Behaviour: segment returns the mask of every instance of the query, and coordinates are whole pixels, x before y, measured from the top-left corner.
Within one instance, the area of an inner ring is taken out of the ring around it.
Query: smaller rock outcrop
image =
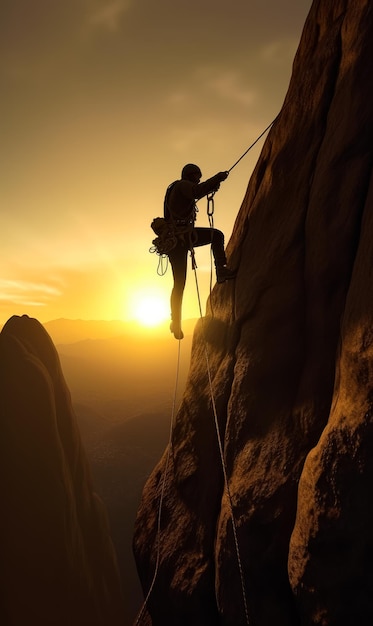
[[[64,380],[58,356],[50,337],[39,322],[26,316],[14,316],[6,324],[0,334],[0,491],[1,497],[0,532],[0,548],[1,622],[3,626],[114,626],[123,624],[123,602],[118,571],[104,506],[94,492],[68,389]]]

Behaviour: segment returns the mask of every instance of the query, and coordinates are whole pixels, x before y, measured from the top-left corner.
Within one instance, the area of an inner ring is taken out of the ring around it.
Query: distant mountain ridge
[[[170,406],[176,378],[176,367],[178,359],[178,343],[170,332],[167,323],[155,328],[144,328],[125,322],[117,322],[74,320],[61,319],[45,323],[44,327],[55,343],[74,404],[84,405],[102,414],[104,418],[110,421],[119,421],[137,414],[159,411]],[[179,396],[183,392],[189,368],[192,337],[195,321],[187,320],[184,324],[185,338],[181,341],[179,367]]]
[[[114,320],[110,321],[104,320],[94,320],[74,319],[60,318],[43,323],[43,325],[55,343],[71,343],[87,339],[93,339],[106,338],[123,334],[127,332],[129,324],[120,320]]]
[[[61,344],[72,343],[89,339],[105,339],[127,335],[135,335],[139,338],[143,337],[144,339],[161,336],[165,338],[173,338],[169,330],[169,322],[165,322],[156,326],[150,327],[146,327],[139,324],[134,321],[112,320],[92,320],[60,318],[43,323],[43,325],[55,344]],[[196,320],[190,319],[183,322],[184,331],[186,335],[191,335],[196,322]]]

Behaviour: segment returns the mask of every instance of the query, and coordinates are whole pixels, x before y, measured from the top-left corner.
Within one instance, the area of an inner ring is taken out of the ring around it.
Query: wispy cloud
[[[246,107],[253,104],[257,99],[257,93],[255,89],[248,87],[247,82],[247,78],[240,72],[233,70],[228,70],[224,71],[213,67],[204,67],[199,69],[189,80],[194,84],[194,89],[179,87],[175,88],[167,97],[167,101],[171,106],[190,110],[195,106],[199,108],[202,99],[215,103],[218,101]]]
[[[268,63],[278,66],[289,65],[293,58],[298,44],[298,40],[290,38],[286,39],[273,41],[260,49],[259,52],[259,58]]]
[[[111,32],[118,30],[122,16],[127,11],[131,4],[131,0],[99,0],[94,2],[92,8],[88,21],[91,27],[101,28]]]
[[[231,71],[226,71],[206,81],[206,86],[218,97],[228,100],[247,106],[251,104],[255,101],[255,94],[254,90],[248,88],[245,84],[244,78],[240,74],[239,72]]]
[[[19,305],[28,306],[44,306],[52,299],[61,295],[61,290],[57,287],[50,284],[39,282],[33,282],[25,280],[20,280],[0,279],[0,303],[7,303],[11,302]]]

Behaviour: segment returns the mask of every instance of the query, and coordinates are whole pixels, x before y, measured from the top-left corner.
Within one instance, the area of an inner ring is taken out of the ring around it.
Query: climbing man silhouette
[[[226,266],[227,262],[224,247],[224,236],[222,232],[214,228],[195,227],[197,209],[195,201],[218,190],[221,182],[229,176],[227,171],[220,172],[200,184],[202,174],[200,168],[194,164],[188,164],[183,167],[181,174],[181,179],[170,184],[166,192],[164,203],[164,217],[166,221],[171,223],[175,229],[179,233],[177,245],[168,253],[173,273],[174,284],[171,295],[171,320],[170,329],[176,339],[181,340],[184,336],[181,326],[182,299],[186,280],[188,251],[196,247],[211,244],[216,270],[216,276],[218,284],[234,278],[237,274]]]

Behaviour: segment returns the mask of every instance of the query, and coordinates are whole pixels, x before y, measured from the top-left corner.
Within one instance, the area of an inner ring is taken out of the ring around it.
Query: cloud
[[[255,91],[246,87],[244,77],[238,71],[225,71],[214,76],[206,80],[206,86],[212,93],[216,97],[246,106],[251,105],[255,100]]]
[[[299,41],[292,38],[274,41],[273,41],[265,46],[260,48],[258,57],[266,63],[277,66],[289,66],[293,59]]]
[[[84,45],[92,54],[91,35],[100,32],[112,34],[118,31],[124,13],[131,7],[132,0],[65,0],[61,2],[52,2],[48,0],[19,0],[19,2],[9,2],[9,6],[0,22],[0,72],[14,80],[24,82],[43,81],[54,76],[59,77],[62,72],[68,76],[79,68],[79,63],[85,60]]]
[[[10,302],[15,304],[27,306],[44,306],[51,300],[61,295],[60,289],[53,285],[39,282],[32,282],[25,280],[20,280],[0,279],[0,304],[9,304]]]
[[[169,123],[171,123],[173,114],[178,119],[200,121],[204,118],[203,125],[214,116],[214,111],[221,119],[222,109],[226,111],[228,107],[245,111],[257,103],[259,96],[257,89],[247,86],[247,79],[243,73],[233,69],[223,70],[217,67],[211,66],[200,68],[184,82],[189,86],[174,84],[164,99],[164,105],[169,109]],[[187,131],[190,135],[190,127]]]
[[[127,11],[131,4],[131,0],[99,0],[94,3],[88,18],[88,22],[91,27],[99,28],[111,32],[116,32],[119,28],[122,16]]]

